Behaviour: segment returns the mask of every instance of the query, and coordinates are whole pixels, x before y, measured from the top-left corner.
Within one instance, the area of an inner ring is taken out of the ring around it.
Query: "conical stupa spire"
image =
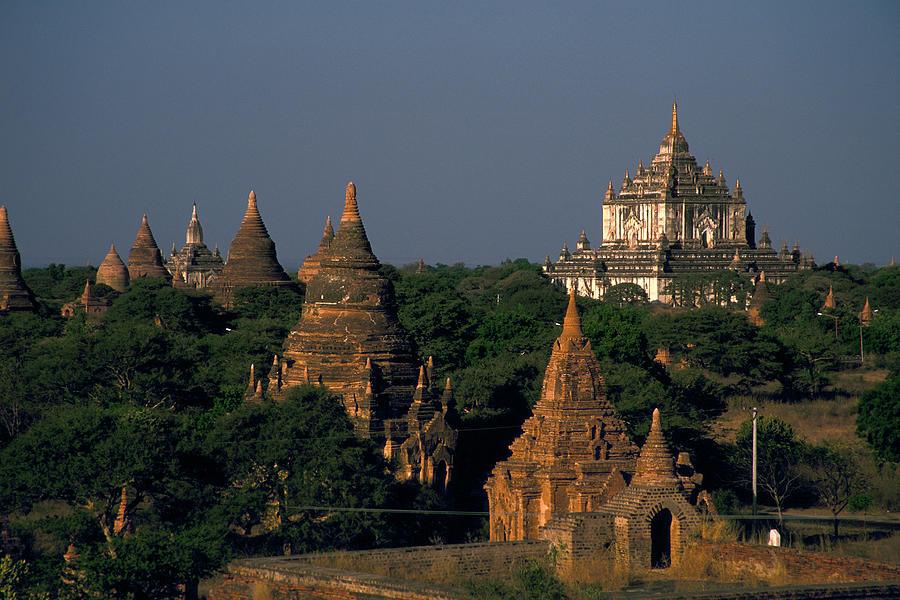
[[[322,265],[337,266],[349,268],[362,268],[372,270],[376,270],[380,265],[372,250],[359,213],[356,195],[356,186],[351,182],[347,184],[344,210],[339,227],[331,243],[330,249],[327,257],[323,258]]]
[[[576,303],[576,294],[574,288],[571,288],[569,296],[569,300],[563,326],[563,330],[559,340],[580,340],[584,337],[581,327],[581,322]]]
[[[869,326],[870,322],[874,317],[874,311],[871,309],[868,296],[866,297],[865,304],[863,309],[860,314],[860,321],[863,326]]]
[[[654,408],[650,431],[637,459],[635,475],[632,481],[632,485],[651,485],[661,483],[670,484],[678,481],[674,469],[674,460],[665,442],[661,426],[659,408]]]
[[[186,239],[186,244],[203,244],[203,231],[198,218],[197,206],[195,202],[193,206],[191,219],[187,230]]]
[[[255,192],[251,191],[248,198],[247,208],[240,227],[230,246],[226,263],[219,279],[216,299],[228,305],[231,300],[230,294],[236,289],[255,286],[272,285],[292,287],[292,282],[278,262],[275,245],[268,233],[259,213]]]
[[[677,111],[677,101],[673,99],[672,116],[670,130],[669,134],[676,135],[680,133],[679,128],[678,118]]]
[[[147,214],[144,214],[136,237],[129,254],[128,267],[130,280],[143,277],[160,278],[171,282],[172,276],[163,265],[161,253],[148,224]]]
[[[833,293],[833,286],[830,285],[828,294],[827,295],[822,309],[833,310],[836,308],[836,304],[835,299]]]
[[[21,259],[10,223],[6,205],[1,205],[0,210],[0,312],[5,312],[9,310],[33,310],[37,308],[33,294],[27,286],[21,276]],[[90,266],[90,259],[87,264]]]
[[[95,282],[104,284],[120,292],[124,292],[129,282],[129,272],[123,261],[122,261],[113,244],[98,269]]]

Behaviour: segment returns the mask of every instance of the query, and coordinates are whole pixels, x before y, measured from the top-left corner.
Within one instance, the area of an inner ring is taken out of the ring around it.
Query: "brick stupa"
[[[231,244],[226,262],[217,283],[213,286],[216,299],[227,307],[232,307],[234,290],[257,286],[276,286],[296,289],[296,283],[292,281],[278,262],[275,245],[268,233],[259,213],[255,192],[251,191],[249,195],[247,209],[240,227]]]
[[[523,424],[523,434],[511,445],[511,457],[496,465],[485,486],[490,504],[490,541],[507,541],[538,538],[538,529],[556,515],[593,511],[626,486],[639,451],[626,435],[626,427],[607,398],[599,364],[582,332],[573,289],[570,295],[562,333],[555,343],[544,375],[542,393],[530,418]]]
[[[171,282],[171,275],[163,264],[161,253],[148,224],[147,214],[145,214],[135,240],[129,253],[128,268],[130,280],[145,277],[159,278]]]
[[[373,253],[358,211],[355,185],[351,182],[347,187],[343,216],[327,253],[322,258],[316,275],[307,283],[306,298],[300,320],[285,340],[280,383],[276,372],[270,376],[269,392],[277,394],[279,389],[309,382],[323,384],[341,396],[345,407],[361,432],[380,435],[382,418],[405,414],[416,389],[419,367],[408,334],[399,322],[393,284],[379,272],[380,263]],[[371,381],[373,394],[370,398],[366,393],[366,388]]]
[[[120,292],[124,292],[129,283],[129,271],[117,252],[114,245],[111,245],[109,252],[99,267],[96,276],[96,283],[100,284],[104,284]]]
[[[9,223],[6,205],[0,207],[0,314],[16,311],[34,311],[36,307],[34,296],[23,280],[21,273],[21,258]]]
[[[767,302],[773,298],[766,283],[765,272],[761,272],[759,280],[755,286],[753,295],[748,303],[748,317],[751,323],[755,325],[760,326],[764,324],[764,320],[761,316],[761,308]]]
[[[417,361],[408,333],[399,322],[393,284],[379,272],[380,263],[373,253],[358,210],[355,185],[351,182],[346,189],[345,206],[338,230],[308,284],[300,320],[286,339],[282,358],[275,357],[269,376],[267,392],[272,397],[279,400],[288,388],[309,383],[324,385],[339,396],[358,433],[384,444],[384,456],[392,462],[395,475],[401,479],[414,479],[443,491],[451,481],[457,437],[452,390],[448,379],[446,386],[435,385],[433,360],[422,366]],[[253,397],[258,401],[262,394],[255,390]]]
[[[298,279],[304,283],[308,283],[315,275],[319,273],[319,268],[323,259],[327,255],[333,239],[335,235],[330,216],[327,219],[322,238],[317,251],[312,255],[307,256],[297,275]]]

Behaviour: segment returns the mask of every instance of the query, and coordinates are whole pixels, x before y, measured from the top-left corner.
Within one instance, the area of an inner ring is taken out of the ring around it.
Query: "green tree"
[[[828,506],[833,516],[833,532],[835,539],[838,535],[838,515],[845,509],[852,498],[866,489],[866,482],[853,457],[852,449],[846,446],[832,444],[821,447],[811,448],[809,454],[809,477],[821,502]]]
[[[857,430],[860,436],[864,437],[878,460],[896,463],[900,461],[900,374],[894,373],[873,389],[864,393],[859,400],[857,422]]]
[[[779,522],[783,524],[783,510],[792,497],[800,488],[803,482],[803,475],[800,467],[807,455],[807,445],[796,438],[793,428],[787,423],[775,416],[763,415],[757,418],[757,468],[758,486],[776,506]],[[736,465],[742,475],[741,480],[746,484],[750,482],[752,451],[752,418],[743,423],[738,431]]]

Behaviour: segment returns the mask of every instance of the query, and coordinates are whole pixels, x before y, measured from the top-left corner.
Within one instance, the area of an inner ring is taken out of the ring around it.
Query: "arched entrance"
[[[672,513],[667,509],[663,509],[652,518],[651,525],[651,568],[666,568],[670,566],[671,562],[671,537]]]
[[[434,489],[440,493],[444,492],[446,487],[447,471],[447,464],[442,460],[434,466],[432,478],[432,484]]]

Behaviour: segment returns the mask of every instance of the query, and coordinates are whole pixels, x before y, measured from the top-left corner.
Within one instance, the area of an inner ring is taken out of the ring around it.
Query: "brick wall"
[[[472,579],[508,579],[513,568],[530,560],[545,558],[550,550],[550,543],[542,540],[429,546],[237,560],[229,564],[228,571],[207,596],[211,600],[283,600],[299,598],[354,600],[381,597],[415,600],[455,598],[453,591],[448,585]]]

